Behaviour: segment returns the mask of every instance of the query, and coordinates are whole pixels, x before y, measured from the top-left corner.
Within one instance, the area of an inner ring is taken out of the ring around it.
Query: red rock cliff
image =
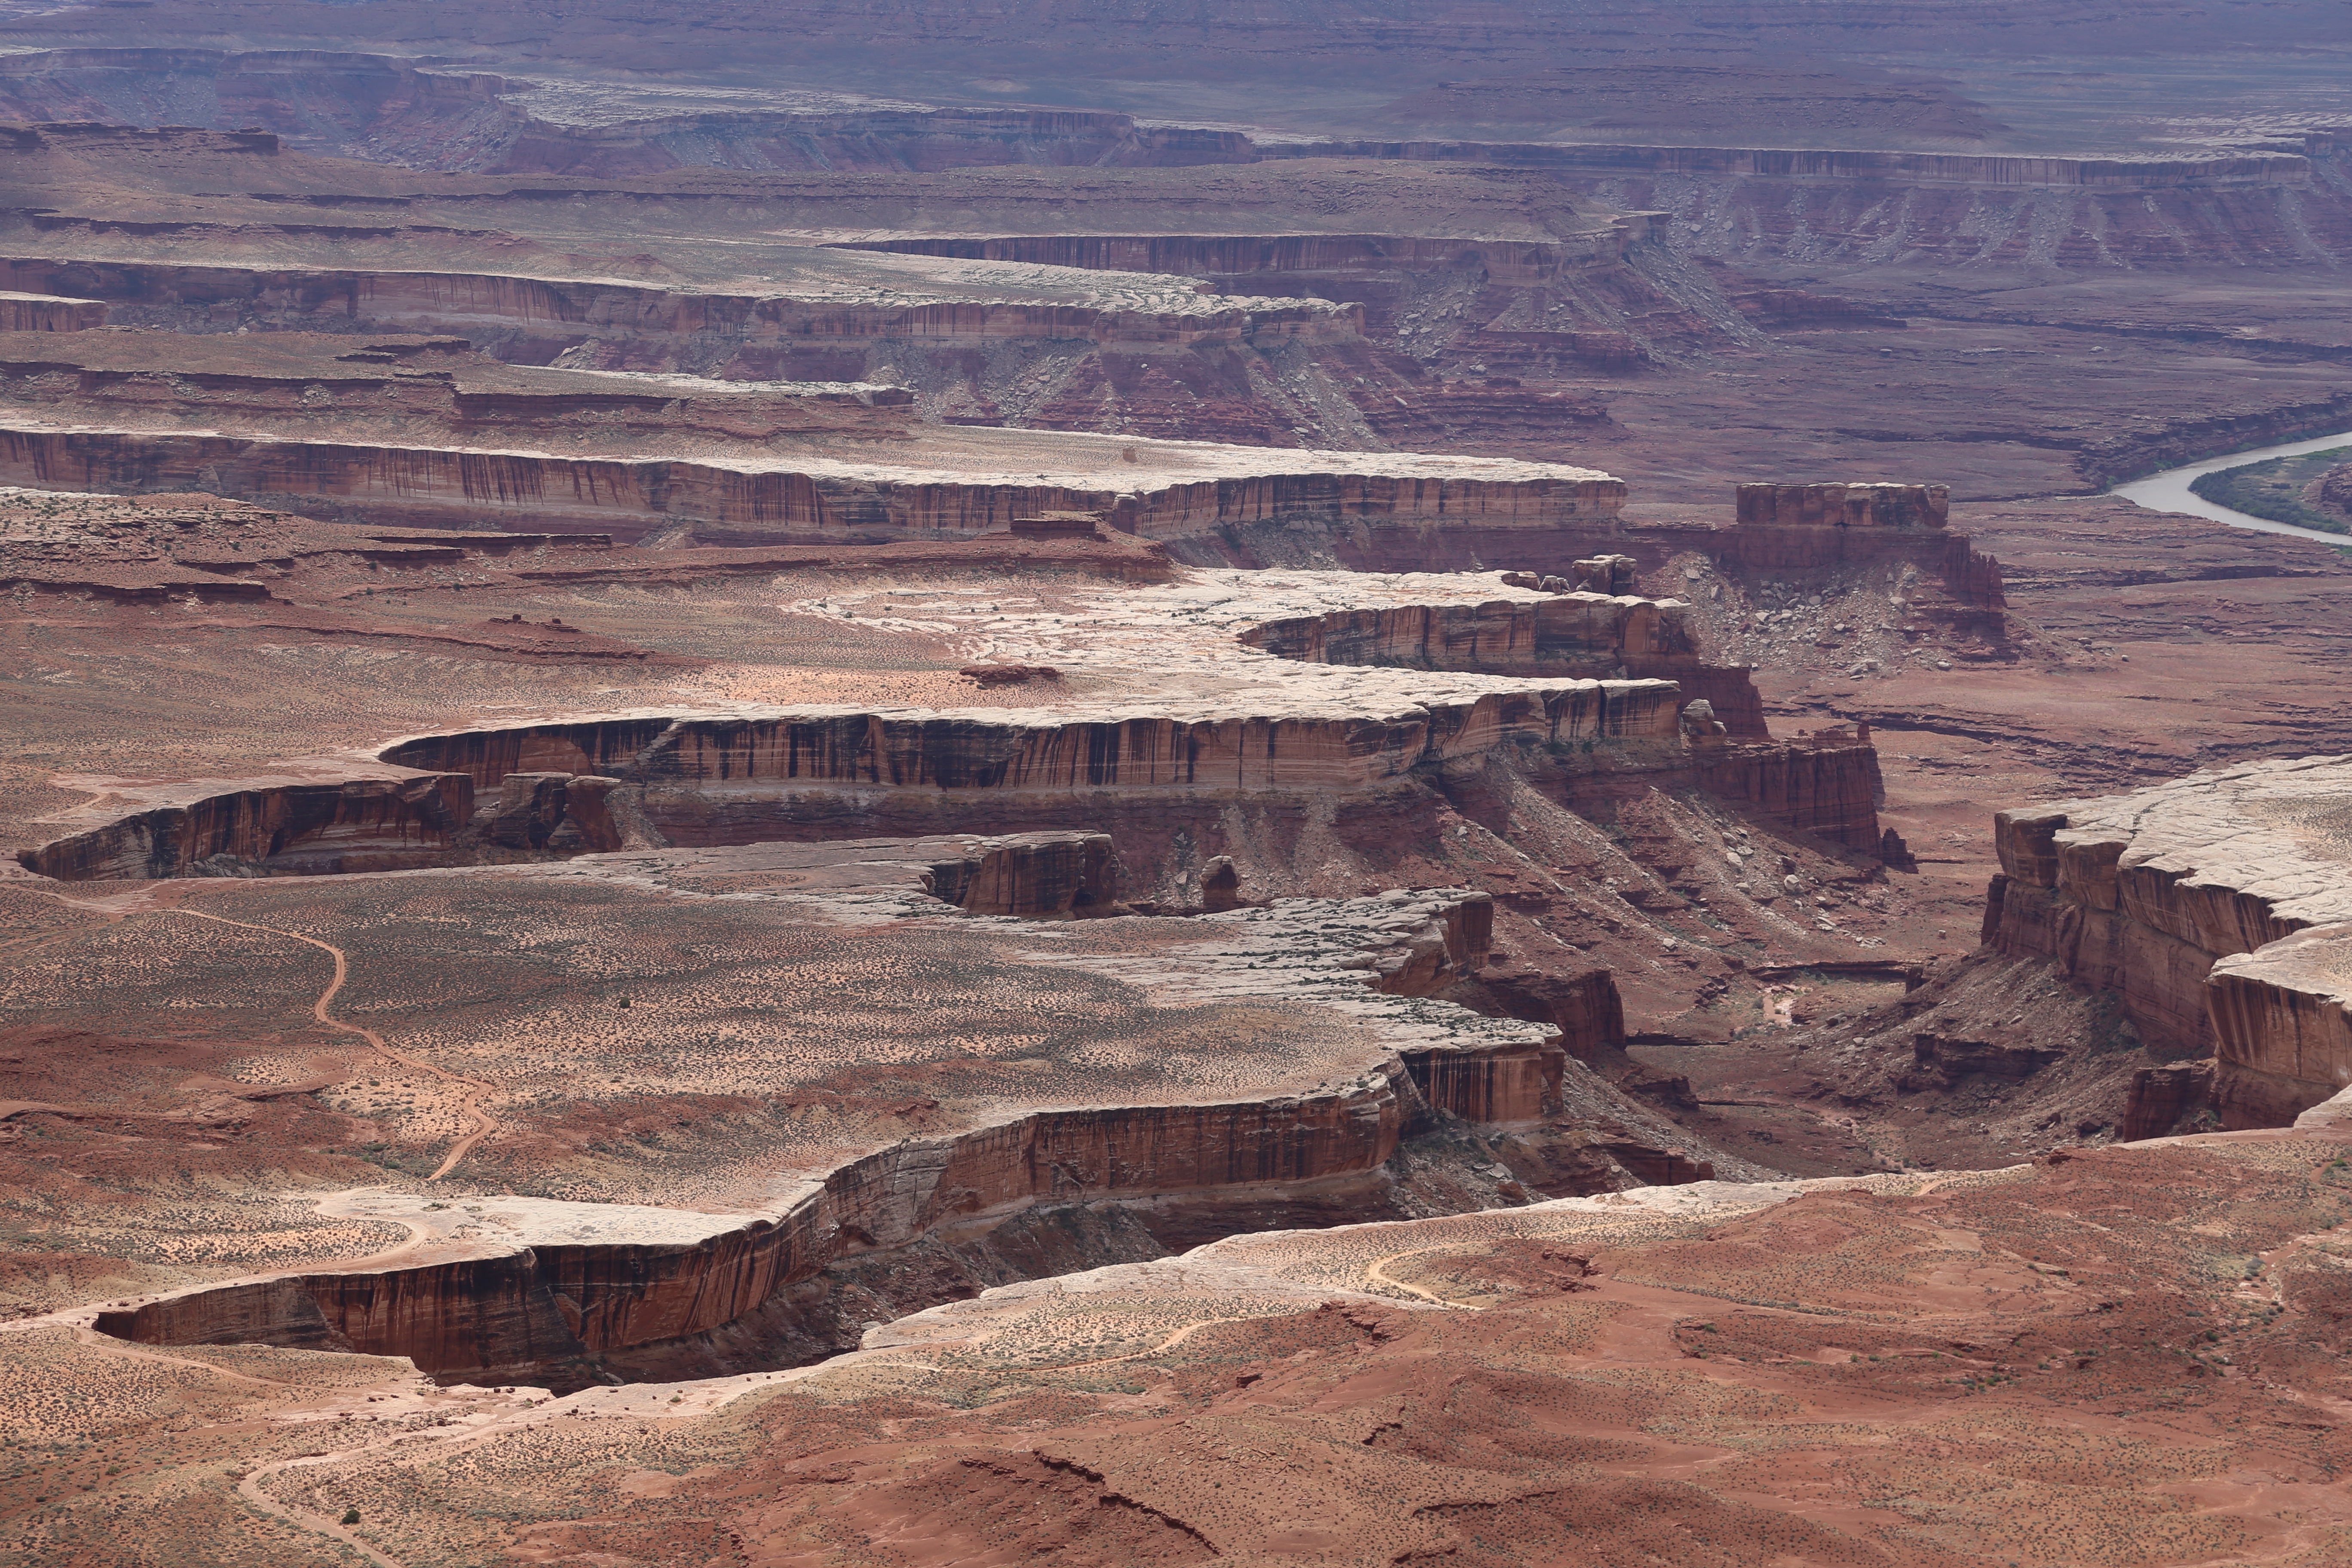
[[[1240,640],[1280,657],[1323,663],[1477,671],[1501,675],[1605,677],[1622,670],[1629,678],[1675,681],[1685,701],[1706,698],[1734,736],[1763,738],[1769,732],[1748,670],[1706,665],[1678,602],[1575,592],[1537,600],[1496,600],[1475,605],[1403,605],[1338,612],[1265,623],[1244,633]]]
[[[2352,772],[2342,758],[2244,763],[2121,796],[1999,814],[1995,835],[2003,869],[1989,891],[1984,940],[2001,952],[2045,959],[2076,985],[2114,993],[2144,1038],[2174,1051],[2211,1051],[2217,1058],[2215,1090],[2225,1127],[2279,1126],[2352,1082],[2352,1027],[2346,1025],[2340,927],[2352,918],[2352,882],[2328,834],[2311,831]]]

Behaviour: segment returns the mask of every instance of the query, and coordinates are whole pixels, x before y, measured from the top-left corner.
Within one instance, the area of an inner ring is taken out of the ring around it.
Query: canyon
[[[2129,21],[2081,5],[1357,7],[656,5],[0,4],[0,1559],[47,1564],[1123,1563],[2309,1563],[2352,1555],[2341,1490],[2352,1050],[2345,844],[2352,551],[2209,504],[2179,471],[2261,461],[2304,517],[2339,510],[2352,199],[2340,7],[2200,0]]]

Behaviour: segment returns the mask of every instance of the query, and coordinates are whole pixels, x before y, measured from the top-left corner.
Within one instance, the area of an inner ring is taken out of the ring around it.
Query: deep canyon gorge
[[[2118,20],[2081,4],[1355,5],[486,4],[0,0],[0,1564],[1071,1564],[2311,1565],[2352,1560],[2352,900],[2351,534],[2352,102],[2340,6],[2203,0]]]

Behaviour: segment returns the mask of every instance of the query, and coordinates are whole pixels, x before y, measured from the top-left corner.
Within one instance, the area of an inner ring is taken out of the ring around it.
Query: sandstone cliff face
[[[821,543],[1004,531],[1014,518],[1057,510],[1102,511],[1118,531],[1170,541],[1260,525],[1309,523],[1421,535],[1427,527],[1464,525],[1538,535],[1566,526],[1607,531],[1625,495],[1622,480],[1574,471],[1524,479],[1442,478],[1412,471],[1420,464],[1351,453],[1291,460],[1296,471],[1273,473],[1256,454],[1232,476],[1116,489],[1076,475],[1063,481],[1021,482],[893,468],[877,462],[810,462],[799,472],[770,459],[571,458],[549,454],[181,434],[159,430],[86,431],[22,421],[0,433],[0,482],[39,488],[138,493],[209,491],[308,514],[356,513],[378,523],[604,533],[625,543],[683,523],[701,543]]]
[[[917,172],[1010,165],[1166,167],[1250,162],[1255,154],[1243,133],[1189,127],[1139,126],[1128,114],[1089,110],[948,108],[854,111],[830,114],[745,110],[656,117],[592,127],[529,118],[495,153],[474,153],[465,165],[499,174],[544,174],[607,178],[720,162],[732,166],[798,170]]]
[[[967,884],[956,889],[935,887],[935,895],[974,914],[1046,918],[1113,913],[1119,873],[1111,837],[1100,833],[1033,833],[990,841]]]
[[[26,332],[0,336],[0,399],[34,419],[101,428],[180,422],[215,430],[262,430],[278,437],[309,433],[346,443],[393,431],[419,445],[438,441],[462,446],[490,430],[590,437],[625,450],[632,443],[665,442],[682,453],[791,437],[888,442],[911,434],[913,395],[902,387],[873,384],[725,382],[692,376],[508,365],[472,350],[464,339],[442,335],[275,332],[244,341],[218,334]]]
[[[0,64],[0,116],[35,121],[95,121],[120,119],[163,127],[211,151],[242,151],[263,158],[278,153],[281,134],[337,155],[382,158],[404,146],[472,151],[522,115],[499,95],[523,87],[495,75],[420,70],[411,58],[316,49],[240,51],[176,47],[87,47],[26,51]],[[43,132],[48,140],[71,142],[74,130],[121,137],[141,134],[120,126],[51,124]],[[242,125],[262,128],[236,136],[185,128],[193,117],[221,127]]]
[[[1849,569],[1898,568],[1912,581],[1904,612],[1910,617],[1945,623],[1953,632],[1997,645],[2007,637],[2004,589],[1999,562],[1970,548],[1968,537],[1948,531],[1948,493],[1944,486],[1884,483],[1786,486],[1758,482],[1736,487],[1737,520],[1727,530],[1655,525],[1630,533],[1621,545],[1649,563],[1682,550],[1699,550],[1727,568],[1753,574],[1804,577]]]
[[[614,777],[509,770],[479,790],[466,773],[432,773],[334,783],[299,783],[244,790],[152,808],[18,854],[26,868],[60,880],[331,875],[553,858],[656,847],[667,839],[644,809],[640,790]],[[853,839],[829,846],[834,864],[812,867],[814,879],[830,887],[904,884],[974,914],[1058,919],[1126,912],[1118,901],[1122,871],[1108,834],[1055,829],[990,837],[956,836],[881,845]]]
[[[1504,675],[1604,677],[1621,670],[1630,678],[1676,681],[1685,700],[1707,700],[1734,735],[1760,739],[1769,733],[1748,670],[1706,665],[1684,617],[1688,607],[1678,601],[1573,592],[1539,600],[1496,600],[1477,605],[1403,605],[1339,612],[1265,623],[1241,635],[1244,642],[1280,657],[1321,663],[1475,671]]]
[[[1474,292],[1477,302],[1464,313],[1478,321],[1520,318],[1530,300],[1594,289],[1618,300],[1667,305],[1627,259],[1652,233],[1647,214],[1562,212],[1554,219],[1571,231],[1541,240],[1385,234],[1007,235],[978,237],[908,235],[842,243],[845,248],[1198,278],[1221,296],[1318,298],[1346,303],[1356,331],[1386,341],[1406,327],[1414,305],[1433,289]],[[1464,363],[1475,360],[1490,384],[1475,387],[1385,380],[1385,395],[1360,396],[1362,416],[1383,438],[1406,448],[1428,447],[1433,432],[1462,428],[1491,442],[1501,430],[1556,442],[1562,420],[1606,425],[1606,407],[1590,396],[1491,384],[1492,378],[1532,374],[1551,377],[1633,368],[1647,356],[1623,331],[1579,326],[1566,330],[1468,330],[1453,351]],[[1669,324],[1643,315],[1653,331]],[[1690,324],[1705,335],[1709,324],[1695,318]]]
[[[446,773],[401,778],[294,784],[242,790],[134,814],[113,824],[21,853],[20,863],[44,876],[74,880],[220,875],[325,874],[395,869],[447,863],[472,816],[476,797],[471,778]]]
[[[1996,646],[2006,638],[2006,604],[2000,564],[1944,525],[1940,486],[1742,486],[1772,496],[1769,508],[1750,500],[1748,519],[1726,527],[1687,521],[1624,523],[1612,505],[1562,508],[1549,527],[1514,529],[1466,515],[1439,529],[1337,526],[1318,534],[1288,528],[1226,527],[1171,542],[1171,552],[1189,564],[1265,567],[1340,564],[1368,574],[1511,569],[1572,582],[1580,558],[1622,552],[1650,573],[1685,552],[1706,556],[1730,573],[1806,581],[1864,569],[1886,569],[1906,580],[1906,616],[1945,626],[1955,635]],[[1744,724],[1740,680],[1710,687],[1707,668],[1633,668],[1627,672],[1680,680],[1692,697],[1706,696],[1728,721]],[[1854,510],[1872,521],[1844,523],[1848,491],[1856,491]],[[1418,641],[1408,627],[1390,640]],[[1895,491],[1885,505],[1871,494]]]
[[[1244,1215],[1283,1196],[1370,1180],[1396,1152],[1400,1140],[1444,1114],[1486,1122],[1533,1122],[1559,1106],[1565,1056],[1544,1026],[1484,1020],[1442,1004],[1417,1002],[1391,1014],[1411,1043],[1341,1091],[1218,1103],[1046,1110],[945,1138],[907,1141],[840,1165],[795,1202],[768,1215],[667,1216],[703,1235],[646,1241],[534,1241],[500,1256],[375,1272],[324,1273],[203,1290],[101,1315],[100,1331],[151,1344],[266,1342],[413,1357],[422,1369],[457,1378],[541,1373],[585,1381],[575,1363],[619,1353],[674,1349],[762,1311],[835,1268],[950,1232],[974,1239],[1032,1208],[1172,1203],[1184,1226],[1212,1225],[1220,1205]],[[1363,979],[1363,994],[1417,998],[1457,982],[1486,961],[1493,910],[1486,897],[1455,890],[1236,915],[1234,921],[1288,921],[1285,952],[1321,955],[1276,985]],[[1355,946],[1323,936],[1338,923],[1356,931]],[[625,1233],[631,1218],[618,1213],[603,1227]]]
[[[1681,602],[1573,592],[1538,600],[1496,600],[1476,605],[1404,605],[1270,621],[1244,633],[1241,640],[1279,656],[1318,662],[1535,674],[1553,669],[1614,667],[1677,684],[1677,703],[1709,702],[1724,732],[1693,740],[1682,762],[1701,789],[1739,803],[1785,827],[1815,834],[1866,854],[1881,854],[1883,834],[1874,811],[1885,792],[1877,755],[1866,731],[1842,729],[1772,742],[1748,669],[1711,667],[1701,659]]]
[[[1763,482],[1736,486],[1736,527],[1802,527],[1943,529],[1948,522],[1948,488],[1944,486],[1876,482],[1789,485]]]
[[[1866,736],[1839,730],[1781,742],[1687,742],[1679,731],[1683,695],[1672,682],[1571,680],[1381,716],[1312,714],[1193,720],[1145,713],[1083,718],[773,709],[761,715],[653,715],[431,734],[395,742],[380,753],[402,776],[250,787],[143,810],[18,854],[26,868],[54,878],[302,875],[559,858],[656,845],[713,846],[945,835],[1013,836],[961,871],[940,865],[941,897],[978,912],[1097,913],[1119,897],[1107,844],[1076,845],[1069,822],[1134,846],[1164,848],[1178,827],[1207,846],[1224,842],[1237,801],[1281,813],[1333,792],[1375,805],[1417,790],[1424,770],[1476,770],[1493,757],[1539,756],[1570,797],[1587,773],[1603,795],[1633,779],[1707,789],[1779,823],[1871,854],[1880,850],[1878,759]]]
[[[582,1358],[588,1350],[541,1273],[537,1257],[525,1253],[384,1272],[305,1275],[211,1289],[100,1314],[99,1331],[138,1342],[182,1345],[259,1343],[411,1358],[421,1370],[474,1372],[561,1365]]]
[[[100,300],[62,297],[48,294],[0,291],[0,332],[77,332],[105,324],[108,307]]]
[[[1693,745],[1693,759],[1701,787],[1722,798],[1738,801],[1780,825],[1811,833],[1867,855],[1880,855],[1885,846],[1874,808],[1885,795],[1879,758],[1864,727],[1861,732],[1831,731],[1766,744]]]
[[[2333,929],[2352,917],[2352,877],[2346,874],[2340,830],[2330,826],[2326,804],[2352,771],[2343,759],[2308,759],[2222,769],[2124,796],[1999,814],[1995,835],[2003,869],[1988,896],[1986,942],[2009,954],[2046,958],[2077,984],[2116,993],[2132,1021],[2151,1042],[2179,1050],[2211,1050],[2219,1059],[2215,1089],[2225,1127],[2279,1126],[2352,1081],[2352,1032],[2347,1032],[2342,989],[2331,979],[2343,948]]]
[[[373,269],[333,270],[178,267],[149,262],[89,262],[26,256],[0,260],[0,277],[46,293],[66,292],[65,280],[111,306],[116,320],[204,339],[236,330],[255,333],[453,332],[513,366],[689,374],[727,382],[901,382],[919,387],[922,414],[949,426],[1005,426],[1237,442],[1245,446],[1356,445],[1351,413],[1334,421],[1317,410],[1366,363],[1360,307],[1321,298],[1210,293],[1167,276],[1104,278],[1031,270],[1013,299],[992,298],[953,264],[909,261],[898,286],[877,293],[847,259],[814,265],[797,291],[653,286],[605,277],[538,279],[497,272]],[[1054,391],[1038,399],[1006,362],[1055,363]],[[591,188],[574,194],[585,205],[630,206],[639,194]],[[1394,446],[1415,450],[1428,441],[1399,438]],[[374,237],[396,237],[399,218]]]
[[[2206,984],[2207,1003],[2218,1050],[2228,1071],[2219,1089],[2225,1124],[2290,1125],[2299,1112],[2352,1089],[2352,924],[2340,922],[2306,929],[2252,952],[2224,956],[2215,963]]]
[[[1353,309],[1322,300],[1250,300],[1160,312],[1122,305],[961,300],[882,303],[822,297],[690,290],[601,279],[551,279],[455,271],[268,269],[15,256],[0,258],[0,287],[46,293],[79,292],[121,308],[231,313],[239,321],[282,328],[362,327],[393,331],[558,332],[574,340],[619,334],[634,342],[691,335],[745,346],[888,338],[966,340],[1048,338],[1162,346],[1350,338],[1360,325]]]
[[[1642,215],[1628,215],[1628,221],[1597,227],[1589,234],[1557,239],[1473,239],[1373,234],[1209,235],[1013,235],[982,237],[908,237],[835,243],[835,247],[1076,268],[1244,279],[1265,274],[1337,274],[1450,270],[1481,273],[1492,280],[1525,283],[1553,282],[1560,274],[1622,260],[1628,246],[1647,236]]]
[[[1937,264],[2166,269],[2198,267],[2225,255],[2240,265],[2296,266],[2316,247],[2341,258],[2352,247],[2352,225],[2341,199],[2341,153],[2323,133],[2304,138],[2301,151],[2177,159],[2020,158],[1953,154],[1642,147],[1531,149],[1529,157],[1563,165],[1559,176],[1571,191],[1602,195],[1614,205],[1656,210],[1655,222],[1699,253],[1734,262],[1861,260],[1891,243]]]
[[[1551,745],[1566,753],[1606,744],[1611,766],[1680,767],[1675,688],[1667,682],[1578,680],[1376,717],[1314,714],[1211,719],[1108,714],[1093,719],[773,709],[760,716],[648,716],[426,735],[394,743],[381,754],[399,775],[247,787],[151,808],[19,853],[20,864],[58,879],[341,873],[596,853],[650,844],[716,845],[948,833],[1018,834],[1049,829],[1059,845],[1072,818],[1163,839],[1171,819],[1209,827],[1237,795],[1294,803],[1324,792],[1364,793],[1407,786],[1418,769],[1470,763],[1505,746]],[[997,912],[1034,913],[1037,898],[1067,913],[1116,899],[1102,851],[1052,848],[1045,839],[1003,850],[956,886]]]
[[[100,1331],[147,1344],[275,1343],[410,1357],[422,1370],[462,1380],[562,1368],[562,1363],[705,1335],[756,1310],[789,1287],[815,1278],[835,1260],[908,1245],[945,1226],[978,1227],[1031,1203],[1061,1205],[1185,1193],[1201,1202],[1223,1189],[1270,1190],[1376,1170],[1392,1155],[1418,1101],[1412,1079],[1399,1071],[1373,1089],[1322,1100],[1043,1113],[950,1140],[910,1143],[856,1161],[826,1177],[819,1192],[777,1217],[737,1221],[698,1243],[544,1245],[497,1258],[367,1273],[325,1273],[203,1291],[100,1315]],[[1475,1101],[1482,1076],[1471,1068],[1440,1076]]]
[[[11,257],[0,259],[0,285],[60,295],[75,283],[87,297],[141,310],[232,312],[239,321],[272,327],[373,327],[389,331],[467,331],[470,334],[562,334],[573,341],[615,335],[636,343],[684,335],[727,342],[741,348],[871,339],[1077,339],[1094,343],[1277,343],[1356,337],[1360,322],[1352,308],[1323,300],[1248,300],[1182,310],[963,298],[884,304],[813,296],[691,291],[602,278],[522,278],[497,273],[248,268]]]
[[[1665,681],[1577,681],[1412,710],[1390,718],[1311,715],[1191,720],[1150,714],[1027,718],[774,709],[759,717],[661,716],[429,734],[387,746],[381,760],[405,767],[465,773],[485,786],[523,769],[604,773],[646,784],[656,815],[677,795],[804,784],[944,791],[1361,789],[1414,770],[1511,743],[1514,735],[1566,745],[1602,740],[1673,748],[1677,715],[1675,689]]]
[[[144,123],[187,118],[194,110],[214,123],[248,122],[308,151],[438,170],[609,178],[712,163],[739,168],[904,172],[1008,165],[1177,166],[1251,161],[1255,153],[1241,132],[1139,125],[1125,113],[1062,110],[896,107],[828,113],[752,109],[646,116],[613,122],[579,123],[536,115],[520,100],[535,84],[480,72],[420,70],[408,58],[341,51],[93,47],[26,51],[0,68],[0,115],[34,121],[128,117]]]
[[[1265,157],[1381,156],[1549,167],[1586,174],[1744,176],[1767,180],[1800,178],[1873,184],[1892,180],[1968,186],[2042,186],[2137,193],[2237,186],[2303,186],[2312,183],[2308,161],[2292,153],[2264,153],[2176,160],[2022,156],[1882,151],[1551,142],[1511,143],[1432,141],[1411,142],[1330,142],[1271,144],[1260,150]]]

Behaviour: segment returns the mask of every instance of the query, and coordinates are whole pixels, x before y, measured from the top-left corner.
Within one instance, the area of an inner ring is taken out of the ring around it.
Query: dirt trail
[[[1471,1244],[1462,1239],[1439,1245],[1412,1249],[1386,1256],[1373,1261],[1365,1268],[1368,1278],[1379,1283],[1407,1292],[1451,1310],[1477,1311],[1486,1310],[1468,1303],[1455,1301],[1422,1288],[1394,1278],[1386,1272],[1385,1265],[1409,1258],[1434,1252],[1464,1249]]]
[[[322,1454],[306,1456],[257,1467],[237,1482],[237,1495],[256,1509],[281,1520],[299,1530],[327,1536],[352,1550],[377,1568],[405,1568],[404,1564],[367,1545],[337,1520],[285,1503],[270,1496],[261,1484],[265,1479],[290,1468],[328,1464],[355,1457],[373,1448],[389,1447],[389,1440]]]
[[[325,1463],[385,1445],[385,1439],[333,1453],[311,1455],[257,1468],[238,1482],[238,1494],[257,1510],[280,1519],[299,1530],[326,1535],[351,1548],[378,1568],[405,1568],[404,1564],[369,1547],[335,1521],[280,1503],[261,1489],[259,1483],[268,1477],[295,1465]],[[74,1337],[85,1346],[119,1359],[189,1367],[227,1382],[280,1394],[297,1391],[297,1384],[257,1376],[202,1360],[177,1356],[131,1345],[83,1325],[73,1325]]]
[[[490,1085],[453,1073],[389,1046],[376,1032],[358,1025],[340,1021],[330,1016],[330,1005],[347,980],[350,963],[344,951],[330,943],[303,934],[180,908],[153,911],[179,915],[288,938],[316,947],[332,956],[334,977],[313,1005],[313,1016],[325,1027],[362,1037],[375,1050],[393,1062],[470,1090],[460,1099],[461,1107],[476,1129],[453,1146],[446,1158],[426,1180],[437,1181],[446,1175],[477,1143],[499,1129],[499,1123],[479,1107],[480,1098],[493,1091]]]

